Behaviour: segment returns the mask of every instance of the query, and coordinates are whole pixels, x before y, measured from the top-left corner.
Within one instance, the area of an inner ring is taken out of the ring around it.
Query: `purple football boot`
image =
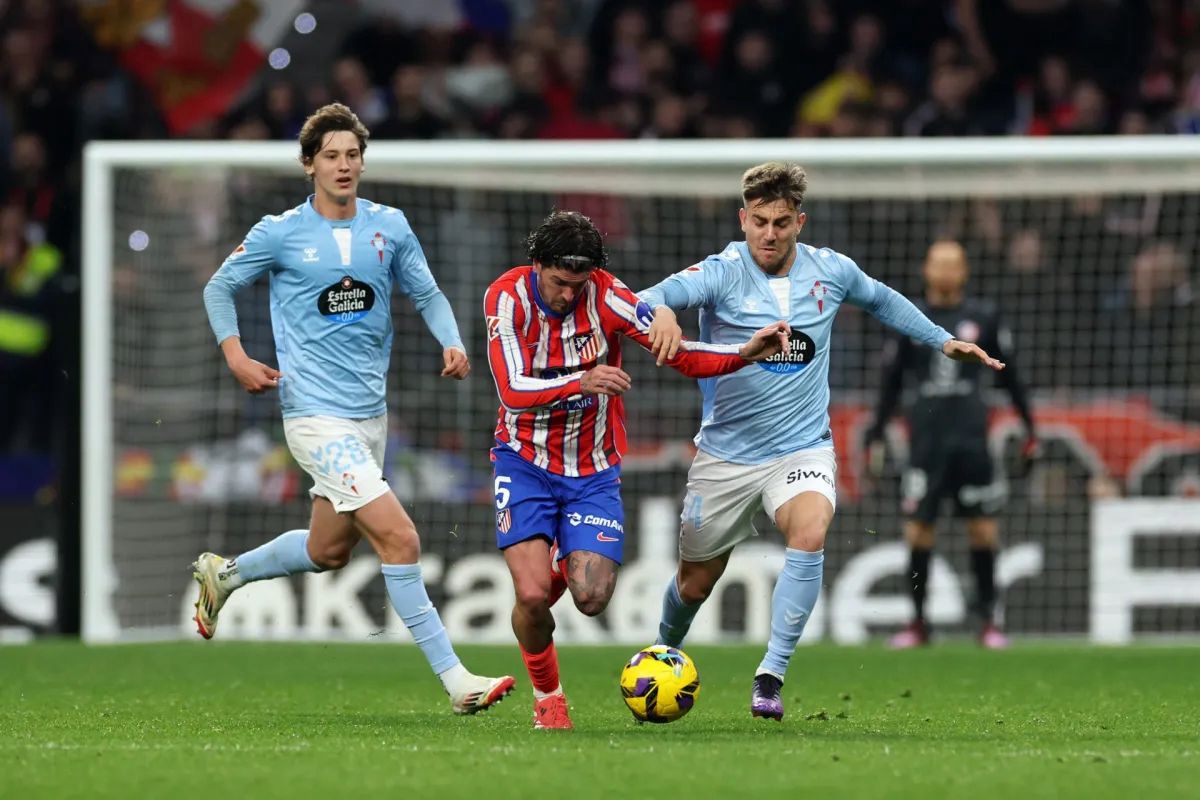
[[[755,676],[751,702],[751,711],[752,717],[769,718],[780,722],[785,714],[781,695],[782,683],[777,677],[768,673],[762,673]]]

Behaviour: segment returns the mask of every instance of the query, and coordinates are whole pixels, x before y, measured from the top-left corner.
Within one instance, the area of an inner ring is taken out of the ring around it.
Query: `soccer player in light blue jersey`
[[[787,352],[732,374],[700,381],[703,403],[701,427],[695,438],[698,452],[689,471],[681,521],[679,566],[664,595],[658,643],[680,646],[698,610],[723,573],[734,546],[756,533],[750,521],[760,504],[787,540],[785,565],[773,592],[770,636],[766,654],[756,670],[751,699],[751,715],[781,720],[784,712],[781,691],[789,661],[818,598],[823,574],[823,547],[836,505],[836,464],[828,411],[830,335],[838,308],[844,301],[861,307],[892,328],[952,358],[1000,369],[1004,366],[974,344],[958,341],[923,315],[905,297],[865,274],[852,260],[835,251],[796,242],[807,218],[802,205],[808,181],[802,168],[795,164],[771,162],[753,167],[743,175],[740,220],[746,238],[638,294],[656,310],[650,334],[653,351],[661,361],[674,355],[681,334],[674,310],[699,308],[700,340],[717,344],[744,340],[771,320],[785,319],[791,328]]]
[[[232,374],[249,393],[278,390],[288,446],[295,459],[314,481],[309,528],[285,532],[268,543],[231,559],[204,552],[192,566],[200,588],[195,619],[200,635],[209,640],[215,633],[219,610],[233,591],[248,582],[345,567],[356,544],[364,535],[379,556],[389,598],[445,688],[456,714],[471,714],[486,709],[512,691],[514,678],[475,676],[463,666],[426,591],[419,562],[420,543],[413,521],[385,482],[382,469],[387,430],[385,384],[392,340],[391,299],[394,287],[409,297],[442,347],[445,377],[465,379],[470,367],[450,305],[432,277],[421,247],[402,212],[356,196],[369,132],[350,109],[335,102],[310,115],[300,132],[300,161],[315,190],[299,207],[261,219],[205,286],[204,300],[212,328]],[[268,274],[271,316],[279,370],[248,357],[241,346],[234,302],[236,292]]]

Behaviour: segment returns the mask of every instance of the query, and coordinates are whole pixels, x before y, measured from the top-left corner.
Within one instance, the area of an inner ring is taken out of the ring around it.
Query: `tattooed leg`
[[[618,566],[616,562],[605,556],[595,553],[577,550],[570,553],[567,559],[567,577],[569,590],[578,609],[587,616],[596,616],[606,608],[612,596],[615,586]]]

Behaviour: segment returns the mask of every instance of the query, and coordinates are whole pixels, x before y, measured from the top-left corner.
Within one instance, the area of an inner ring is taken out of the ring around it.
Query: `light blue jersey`
[[[865,274],[852,260],[830,249],[798,244],[795,262],[786,277],[769,277],[754,262],[744,242],[732,242],[721,252],[675,274],[638,295],[652,306],[666,305],[673,309],[700,308],[700,340],[723,345],[747,340],[757,330],[782,318],[792,327],[788,352],[730,374],[699,381],[703,399],[703,420],[695,441],[700,449],[723,460],[740,464],[760,464],[804,449],[832,445],[828,411],[830,338],[834,317],[844,301],[861,307],[889,326],[938,350],[952,335],[929,320],[903,296]]]
[[[278,386],[283,418],[324,415],[364,420],[386,412],[385,386],[393,333],[390,304],[394,284],[409,297],[442,347],[463,347],[452,309],[433,278],[420,245],[402,211],[359,198],[354,218],[329,221],[314,209],[311,195],[305,203],[282,214],[265,216],[230,255],[204,288],[204,301],[217,343],[238,334],[234,294],[266,273],[270,275],[270,310],[279,369],[284,375]]]

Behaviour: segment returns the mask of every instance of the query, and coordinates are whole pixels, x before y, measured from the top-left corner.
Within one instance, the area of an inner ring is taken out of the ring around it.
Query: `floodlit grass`
[[[1197,796],[1200,777],[1200,649],[1133,648],[1027,645],[994,654],[961,644],[895,654],[880,648],[803,647],[793,660],[784,694],[788,714],[781,724],[748,716],[750,682],[761,648],[691,648],[703,681],[696,709],[681,721],[666,726],[636,725],[620,700],[616,675],[633,648],[560,647],[563,679],[576,728],[573,732],[532,731],[530,690],[516,648],[459,647],[468,667],[479,673],[517,675],[518,690],[495,709],[475,717],[456,718],[418,651],[411,646],[377,645],[194,643],[93,647],[54,642],[0,649],[0,797],[318,797],[489,798],[772,797],[1160,798]]]

